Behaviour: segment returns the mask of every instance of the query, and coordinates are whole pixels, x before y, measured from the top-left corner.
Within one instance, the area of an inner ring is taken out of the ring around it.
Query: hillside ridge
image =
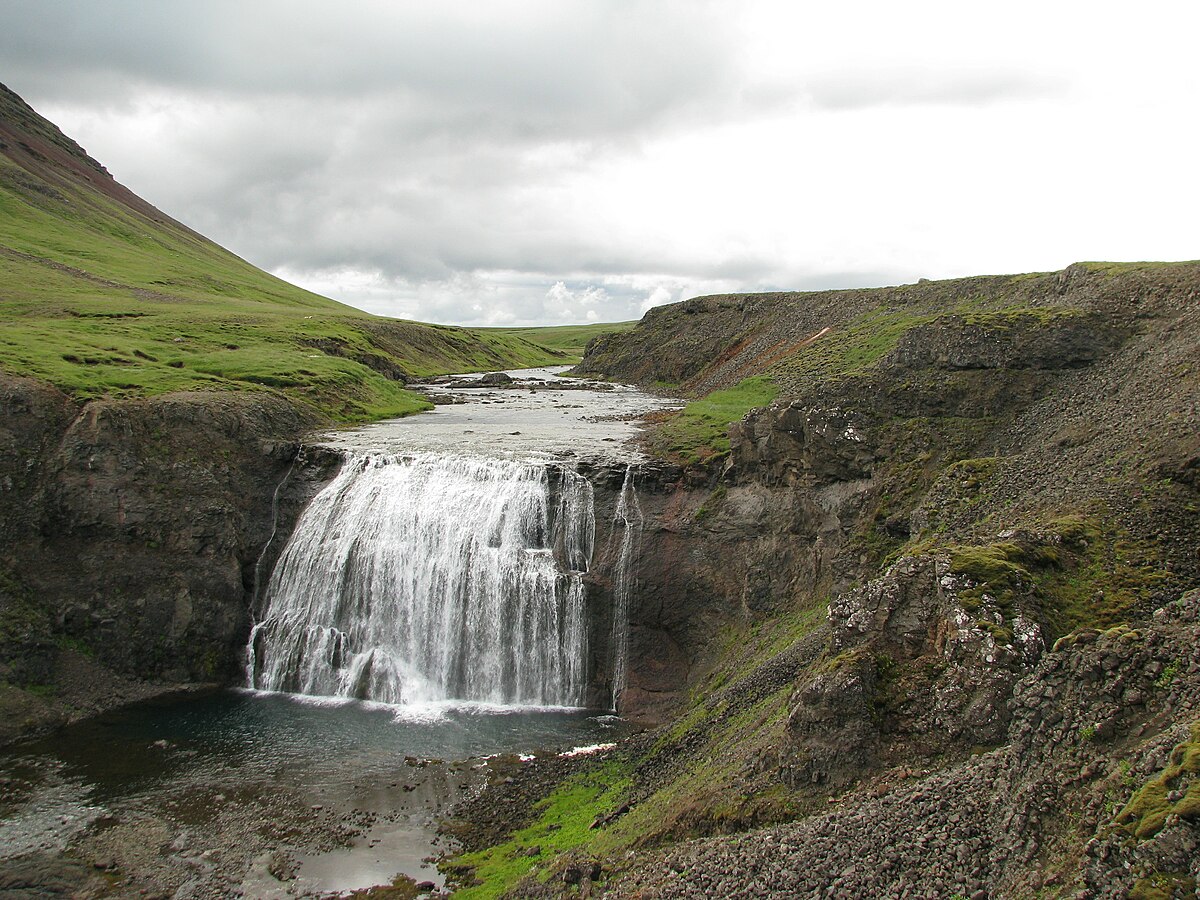
[[[795,382],[788,365],[810,344],[828,340],[827,334],[863,322],[887,340],[931,316],[1029,311],[1045,316],[1057,309],[1073,309],[1129,319],[1155,311],[1161,302],[1200,303],[1200,261],[1130,263],[1079,262],[1057,272],[967,277],[888,287],[817,291],[708,295],[650,309],[629,335],[601,336],[591,343],[577,371],[649,386],[669,386],[693,397],[731,386],[744,377],[765,373],[778,376],[784,385]]]
[[[0,289],[6,328],[0,340],[0,371],[49,382],[77,399],[147,397],[188,390],[216,390],[282,394],[327,421],[362,421],[429,408],[427,401],[404,384],[434,374],[572,362],[572,353],[536,343],[536,333],[489,332],[377,317],[302,289],[262,271],[160,211],[113,179],[101,164],[6,87],[0,91]]]
[[[105,166],[91,156],[75,141],[61,131],[58,126],[43,117],[6,85],[0,83],[0,151],[18,166],[45,182],[41,187],[30,185],[35,190],[52,190],[56,183],[65,186],[83,179],[110,197],[158,224],[182,230],[202,239],[200,235],[168,216],[115,180]]]

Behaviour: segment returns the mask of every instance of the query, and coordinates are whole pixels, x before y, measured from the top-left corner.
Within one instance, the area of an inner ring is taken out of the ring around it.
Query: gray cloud
[[[886,196],[881,178],[870,180],[875,194],[860,195],[863,178],[891,166],[899,184],[909,180],[913,157],[877,160],[860,152],[877,137],[867,128],[842,137],[856,163],[804,169],[809,151],[832,139],[807,121],[786,139],[796,159],[743,207],[729,191],[722,208],[700,212],[722,223],[705,246],[690,246],[665,229],[635,227],[658,214],[649,207],[599,216],[586,206],[576,185],[603,192],[603,175],[637,166],[657,142],[672,142],[680,164],[714,134],[772,118],[815,116],[845,122],[869,110],[916,107],[946,113],[1064,97],[1069,81],[989,57],[973,67],[926,58],[924,49],[880,63],[871,54],[760,73],[744,48],[735,4],[689,0],[506,0],[470,5],[369,0],[332,4],[307,0],[108,0],[104,3],[0,0],[0,78],[60,122],[133,190],[258,265],[285,272],[371,310],[441,321],[534,323],[597,315],[607,320],[635,317],[646,304],[701,291],[820,288],[908,281],[929,263],[876,236],[874,254],[856,249],[870,218],[907,228],[912,195]],[[728,167],[701,174],[738,183],[742,158],[734,154]],[[828,230],[852,250],[808,247]],[[932,248],[941,238],[927,222],[939,215],[932,194],[923,224]],[[850,219],[843,212],[848,204],[870,204],[877,214]],[[686,190],[655,201],[688,206]],[[760,157],[748,138],[744,165]],[[775,232],[760,227],[767,216],[779,216]],[[939,137],[923,130],[909,146]],[[855,36],[829,32],[853,49]]]
[[[89,101],[125,104],[148,84],[223,96],[334,98],[356,102],[378,96],[399,104],[414,130],[444,131],[470,119],[474,130],[525,138],[604,133],[639,126],[676,112],[694,100],[723,92],[732,61],[719,17],[706,13],[704,5],[682,3],[534,2],[485,4],[466,16],[452,4],[340,3],[258,0],[251,4],[230,0],[162,3],[155,0],[113,0],[86,10],[70,0],[0,3],[6,22],[0,45],[9,73],[47,99],[77,101],[92,83]]]
[[[130,187],[261,266],[301,273],[351,268],[371,272],[391,285],[471,283],[471,273],[504,269],[538,274],[540,285],[525,290],[537,299],[570,272],[604,273],[688,268],[690,262],[665,260],[650,248],[622,248],[608,236],[603,243],[546,205],[547,188],[613,153],[636,153],[639,142],[688,121],[730,115],[739,106],[737,64],[719,18],[693,3],[496,3],[480,16],[464,17],[450,5],[341,4],[215,0],[176,4],[117,0],[83,13],[77,3],[41,0],[34,14],[16,15],[11,2],[0,47],[17,89],[65,106],[152,120],[160,115],[172,119],[166,146],[148,146]]]

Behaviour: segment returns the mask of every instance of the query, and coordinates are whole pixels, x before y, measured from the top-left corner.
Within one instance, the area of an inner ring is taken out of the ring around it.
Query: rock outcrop
[[[1200,497],[1195,476],[1200,447],[1200,264],[1075,265],[1060,273],[933,283],[870,291],[706,298],[653,311],[633,332],[593,343],[580,369],[622,379],[672,383],[694,396],[765,373],[780,387],[780,398],[730,424],[727,451],[677,458],[640,482],[644,530],[622,712],[664,726],[625,747],[621,817],[575,851],[597,854],[606,879],[594,888],[614,897],[1191,897],[1198,881],[1200,750],[1200,633]],[[555,862],[542,860],[540,875],[516,883],[511,896],[553,896]]]
[[[936,547],[996,544],[1006,528],[1050,529],[1052,520],[1078,516],[1103,525],[1109,550],[1126,535],[1147,535],[1144,570],[1158,566],[1160,577],[1146,577],[1140,615],[1200,580],[1194,535],[1198,522],[1192,481],[1200,374],[1187,358],[1200,349],[1200,266],[1183,264],[1110,276],[1077,266],[1062,274],[1012,279],[973,279],[864,292],[707,298],[653,311],[634,331],[592,346],[581,369],[658,381],[670,367],[694,390],[754,373],[746,341],[775,345],[825,321],[842,323],[789,357],[765,356],[757,362],[785,386],[781,398],[730,425],[730,452],[707,467],[662,469],[641,479],[645,518],[626,713],[658,721],[710,669],[715,637],[808,601],[844,597],[880,574],[880,564],[913,541]],[[1010,633],[1066,627],[1045,596],[1028,596],[1022,620],[997,607],[980,610],[977,596],[959,613],[997,640],[999,658]],[[826,375],[823,359],[861,351],[867,340],[875,357]],[[919,560],[935,586],[951,576]]]
[[[1119,898],[1158,888],[1166,898],[1200,880],[1200,810],[1194,805],[1197,743],[1194,724],[1200,700],[1200,592],[1193,592],[1156,612],[1144,628],[1081,633],[1046,654],[1012,689],[1004,745],[924,775],[907,769],[894,769],[863,791],[847,795],[828,813],[736,837],[695,842],[648,856],[609,887],[608,897],[1015,897],[1040,895]],[[840,691],[844,703],[858,691]]]
[[[285,401],[267,395],[183,394],[148,400],[75,402],[35,380],[4,378],[0,385],[0,568],[5,576],[0,587],[0,662],[13,699],[20,688],[59,685],[52,700],[69,716],[73,703],[82,711],[94,711],[96,700],[74,702],[88,686],[65,677],[65,667],[83,663],[120,680],[229,683],[239,677],[240,649],[249,627],[251,599],[271,560],[259,558],[279,550],[270,537],[278,529],[285,537],[291,521],[333,462],[318,459],[297,465],[298,438],[314,423]],[[113,690],[113,702],[145,693]],[[44,724],[30,711],[30,725]]]

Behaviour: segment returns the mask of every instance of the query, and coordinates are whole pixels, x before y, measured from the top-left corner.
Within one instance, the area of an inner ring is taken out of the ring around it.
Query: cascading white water
[[[300,445],[297,454],[293,458],[283,477],[277,484],[272,494],[271,509],[271,529],[267,540],[260,551],[255,564],[251,602],[251,609],[255,608],[261,595],[263,565],[278,533],[279,515],[279,502],[281,492],[291,477],[298,464],[303,462],[305,451],[304,445]]]
[[[578,473],[504,459],[426,454],[403,457],[369,454],[350,457],[337,477],[308,505],[273,571],[260,621],[253,627],[248,648],[248,683],[254,689],[373,700],[395,704],[450,700],[539,705],[580,705],[585,696],[587,637],[582,576],[591,561],[594,537],[593,487]]]
[[[612,708],[616,710],[619,693],[625,687],[628,658],[628,635],[630,602],[636,583],[634,568],[637,557],[643,519],[633,479],[634,468],[631,464],[627,469],[614,514],[610,536],[615,535],[617,527],[621,527],[621,544],[612,581],[613,609],[611,643],[612,695]]]

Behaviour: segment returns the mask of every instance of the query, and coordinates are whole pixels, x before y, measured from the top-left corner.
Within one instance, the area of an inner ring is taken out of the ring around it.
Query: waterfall
[[[611,534],[615,534],[618,526],[621,530],[621,543],[612,579],[613,611],[611,641],[612,707],[615,711],[620,692],[625,687],[628,656],[630,602],[636,583],[634,568],[637,558],[643,519],[633,480],[633,465],[627,467],[613,519]]]
[[[298,448],[281,480],[277,484],[272,494],[271,511],[271,528],[270,533],[257,558],[254,569],[253,587],[251,597],[251,609],[256,608],[260,597],[263,565],[278,533],[279,515],[279,501],[281,492],[291,476],[297,465],[303,462],[305,454],[305,448],[302,443]]]
[[[583,576],[591,560],[595,532],[591,483],[573,471],[502,459],[421,454],[402,457],[365,453],[348,459],[337,477],[315,497],[303,513],[270,578],[261,618],[250,634],[247,665],[249,686],[258,689],[406,704],[445,700],[467,700],[508,704],[579,705],[585,697],[587,645]]]

